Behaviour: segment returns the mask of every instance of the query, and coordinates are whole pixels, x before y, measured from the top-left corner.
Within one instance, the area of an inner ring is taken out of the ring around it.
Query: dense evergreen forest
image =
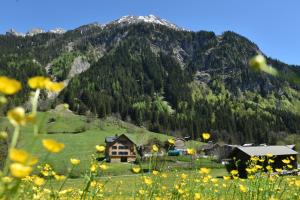
[[[44,33],[33,36],[19,37],[9,34],[0,36],[0,75],[5,75],[19,79],[26,85],[27,78],[36,75],[47,75],[58,81],[65,80],[68,84],[66,88],[46,106],[50,107],[62,102],[69,103],[72,110],[80,114],[86,114],[90,112],[100,117],[113,115],[141,126],[145,126],[151,130],[173,135],[189,135],[195,139],[199,138],[200,134],[207,131],[212,133],[213,140],[231,143],[242,143],[249,142],[274,144],[291,134],[300,135],[300,99],[299,88],[289,81],[286,77],[300,76],[300,67],[288,65],[268,57],[268,63],[280,71],[285,77],[273,77],[266,74],[254,72],[249,69],[248,62],[251,57],[261,52],[257,46],[247,39],[235,33],[229,31],[219,35],[204,31],[194,32],[174,29],[160,25],[148,23],[140,23],[123,25],[113,23],[103,27],[92,24],[83,26],[62,34]],[[29,89],[25,86],[24,90],[11,100],[9,106],[24,104],[29,94]],[[89,68],[81,69],[83,63],[90,63]],[[81,58],[80,64],[74,64],[76,59]],[[70,75],[71,72],[76,70],[81,72]],[[42,94],[45,99],[48,94]]]

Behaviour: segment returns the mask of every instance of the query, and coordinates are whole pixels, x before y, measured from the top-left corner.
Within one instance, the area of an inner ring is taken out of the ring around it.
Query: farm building
[[[252,156],[262,157],[266,157],[269,154],[273,155],[272,159],[275,162],[270,164],[273,169],[279,168],[282,169],[287,165],[282,162],[282,160],[287,159],[291,160],[290,161],[290,165],[293,167],[290,169],[297,169],[297,154],[299,153],[292,149],[288,146],[269,146],[266,145],[262,146],[238,146],[233,149],[229,156],[229,162],[227,165],[227,170],[230,171],[236,168],[239,172],[240,177],[246,177],[246,172],[247,164],[250,160]],[[265,166],[269,165],[265,158],[265,162],[261,165]],[[293,159],[290,158],[292,157]]]
[[[136,144],[124,134],[123,134],[119,136],[118,135],[111,137],[107,137],[105,140],[106,145],[105,154],[107,160],[111,162],[124,162],[135,161],[136,157],[136,151],[135,153]]]

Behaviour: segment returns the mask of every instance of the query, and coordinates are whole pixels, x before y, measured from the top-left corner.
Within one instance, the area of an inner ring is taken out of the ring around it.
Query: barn
[[[228,158],[229,162],[226,167],[227,167],[228,172],[234,169],[238,169],[240,177],[246,177],[247,175],[246,171],[247,165],[247,164],[253,156],[260,157],[267,157],[267,155],[271,154],[272,156],[272,160],[274,160],[274,162],[270,164],[267,163],[267,158],[266,161],[261,165],[265,166],[270,165],[274,169],[278,168],[283,169],[287,165],[281,161],[285,159],[291,160],[290,161],[289,165],[293,168],[290,168],[290,170],[295,169],[297,169],[297,154],[299,153],[292,149],[288,146],[270,146],[264,145],[262,146],[238,146],[233,149]]]

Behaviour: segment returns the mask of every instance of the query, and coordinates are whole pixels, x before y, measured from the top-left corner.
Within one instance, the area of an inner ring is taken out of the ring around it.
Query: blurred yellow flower
[[[147,185],[151,185],[153,183],[152,179],[148,177],[144,177],[144,183]]]
[[[272,157],[274,156],[270,153],[266,154],[267,157]]]
[[[58,181],[62,181],[66,179],[67,178],[63,175],[56,175],[58,174],[54,175],[54,178]]]
[[[294,161],[296,159],[292,156],[290,156],[290,159]]]
[[[96,187],[97,183],[94,179],[90,184],[92,188],[93,187]]]
[[[199,173],[202,174],[209,174],[210,173],[210,169],[208,168],[200,168],[200,169]]]
[[[97,151],[97,152],[101,153],[105,151],[105,146],[100,145],[96,145],[95,147]]]
[[[54,82],[50,82],[46,85],[46,89],[52,92],[60,92],[64,87],[65,86],[63,82],[58,83]]]
[[[18,107],[14,108],[8,111],[7,116],[8,119],[12,125],[16,127],[16,126],[20,126],[21,124],[23,127],[26,123],[25,109],[21,107]]]
[[[186,179],[187,178],[187,174],[182,173],[181,176],[182,179]]]
[[[64,147],[64,144],[51,139],[43,139],[42,141],[43,145],[49,152],[56,153],[60,152]]]
[[[153,145],[152,146],[152,151],[154,152],[158,152],[159,149],[158,148],[155,144]]]
[[[238,171],[238,170],[231,170],[231,172],[230,173],[235,176],[236,174],[237,176],[239,172]]]
[[[40,186],[44,185],[45,183],[45,179],[40,177],[36,176],[33,181],[35,185]]]
[[[201,194],[199,193],[195,193],[194,198],[194,200],[200,200],[201,198]]]
[[[210,138],[210,134],[208,133],[202,133],[202,136],[204,140],[208,140]]]
[[[153,169],[152,174],[156,176],[156,174],[157,176],[159,172],[155,170],[154,171]]]
[[[246,192],[248,192],[248,188],[245,186],[241,184],[240,185],[239,187],[241,191],[245,193]]]
[[[80,161],[79,159],[71,158],[70,161],[72,165],[77,165],[81,162]]]
[[[101,164],[99,167],[100,169],[104,171],[108,169],[108,166],[104,164]]]
[[[257,71],[262,71],[269,74],[276,76],[278,73],[278,71],[274,68],[272,67],[267,65],[267,62],[264,56],[260,54],[255,56],[251,59],[250,58],[249,64],[252,70]]]
[[[19,81],[12,79],[9,78],[4,76],[0,76],[0,93],[2,93],[6,95],[12,95],[16,93],[20,90],[21,90],[21,83]]]
[[[191,148],[188,148],[187,150],[187,154],[190,155],[194,155],[195,154],[195,150]]]
[[[34,77],[33,77],[28,80],[28,84],[30,88],[35,89],[45,89],[47,84],[51,82],[49,78],[41,76],[36,76]]]
[[[8,137],[8,135],[6,131],[1,131],[0,134],[0,140],[3,139],[7,139]]]
[[[134,173],[139,173],[141,170],[141,168],[139,167],[133,167],[132,170]]]
[[[278,172],[282,172],[283,170],[279,168],[276,168],[275,171]]]
[[[35,157],[31,155],[25,151],[24,150],[20,150],[13,148],[14,149],[10,149],[9,154],[9,156],[10,160],[26,165],[31,165],[29,166],[35,165],[38,161],[39,160]]]
[[[13,178],[8,176],[3,177],[2,180],[1,178],[2,182],[7,183],[9,183],[13,181]]]
[[[13,176],[19,178],[23,178],[27,176],[31,173],[32,169],[30,166],[27,166],[20,163],[12,163],[10,166],[10,171],[12,175]]]
[[[174,139],[168,139],[168,143],[172,145],[174,145],[175,142]]]
[[[92,172],[95,172],[97,169],[97,165],[96,164],[92,164],[90,168],[91,173]]]
[[[281,161],[285,164],[289,164],[290,162],[290,160],[288,159],[284,159]]]
[[[226,180],[230,180],[232,178],[229,176],[223,176],[223,179]]]

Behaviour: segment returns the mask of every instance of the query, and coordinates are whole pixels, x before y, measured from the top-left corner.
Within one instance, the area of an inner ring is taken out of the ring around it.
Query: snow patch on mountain
[[[166,26],[173,29],[179,30],[183,30],[184,29],[180,28],[176,25],[164,19],[162,19],[153,15],[143,16],[138,16],[126,15],[128,16],[124,16],[119,19],[114,21],[108,24],[135,24],[144,22],[145,23],[159,24],[160,25]]]

